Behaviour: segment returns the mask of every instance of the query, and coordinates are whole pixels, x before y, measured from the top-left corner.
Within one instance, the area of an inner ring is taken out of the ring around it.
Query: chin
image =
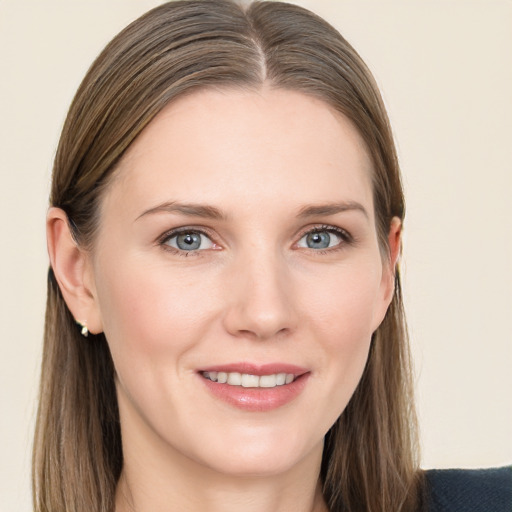
[[[318,457],[320,463],[323,449],[323,438],[318,441],[305,444],[298,433],[285,435],[281,432],[264,435],[260,434],[255,436],[236,437],[237,441],[233,444],[231,436],[223,446],[219,445],[209,455],[210,462],[206,464],[215,471],[227,475],[243,477],[268,477],[286,473],[298,466],[302,460],[311,457]]]
[[[243,454],[239,454],[237,457],[228,460],[224,459],[222,465],[216,464],[210,468],[217,473],[232,477],[263,478],[286,474],[297,466],[298,460],[284,457],[277,458],[273,453],[266,456],[253,457],[247,457]]]

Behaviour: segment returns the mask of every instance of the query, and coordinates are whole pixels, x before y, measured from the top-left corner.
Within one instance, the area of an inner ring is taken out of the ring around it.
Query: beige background
[[[512,463],[512,356],[510,326],[512,314],[512,149],[512,2],[508,0],[313,0],[300,2],[327,18],[347,37],[370,65],[383,91],[397,138],[408,200],[404,263],[407,307],[417,368],[419,409],[422,428],[423,463],[425,467],[474,467]],[[44,219],[52,157],[66,109],[87,67],[106,42],[129,21],[161,2],[146,0],[0,0],[0,197],[1,201],[0,304],[0,390],[1,403],[0,512],[30,511],[29,462],[43,323],[47,259],[44,238]]]

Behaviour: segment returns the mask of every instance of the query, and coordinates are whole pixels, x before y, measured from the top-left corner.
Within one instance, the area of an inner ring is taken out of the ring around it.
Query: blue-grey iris
[[[306,240],[307,247],[313,249],[324,249],[329,247],[331,240],[331,235],[327,232],[323,231],[321,232],[314,232],[307,235]]]
[[[195,250],[200,248],[201,244],[201,235],[198,233],[185,233],[179,234],[176,238],[176,245],[179,249],[184,250]]]

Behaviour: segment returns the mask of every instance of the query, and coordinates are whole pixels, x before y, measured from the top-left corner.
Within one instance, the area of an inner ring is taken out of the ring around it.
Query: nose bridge
[[[262,339],[266,339],[283,332],[293,330],[297,320],[292,295],[292,283],[290,279],[288,267],[283,256],[271,247],[260,246],[246,251],[237,258],[232,274],[229,279],[231,283],[229,289],[230,297],[228,310],[225,317],[227,330],[238,336],[250,336]]]

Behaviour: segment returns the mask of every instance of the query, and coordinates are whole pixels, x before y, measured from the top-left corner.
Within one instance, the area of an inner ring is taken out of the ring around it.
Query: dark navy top
[[[429,499],[429,512],[512,512],[512,465],[504,468],[469,470],[454,469],[444,470],[426,470],[427,495]]]

